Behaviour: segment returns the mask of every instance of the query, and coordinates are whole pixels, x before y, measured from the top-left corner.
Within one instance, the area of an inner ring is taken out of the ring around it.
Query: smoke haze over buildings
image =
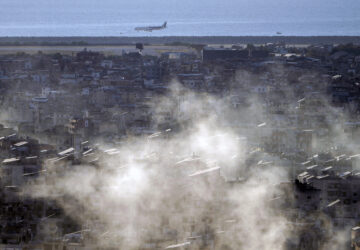
[[[174,134],[170,131],[162,131],[157,136],[140,138],[126,142],[119,148],[108,150],[106,145],[102,145],[106,153],[102,156],[98,167],[83,165],[75,166],[69,171],[65,171],[66,167],[49,162],[46,168],[48,173],[54,179],[43,183],[41,178],[37,185],[31,187],[28,194],[35,198],[53,199],[64,208],[66,213],[81,224],[89,226],[89,230],[97,244],[104,246],[116,246],[122,249],[129,249],[140,246],[160,236],[166,229],[169,239],[172,232],[186,230],[186,234],[176,236],[186,242],[192,237],[217,237],[222,244],[217,246],[240,249],[282,249],[290,232],[286,219],[273,209],[271,201],[277,192],[276,184],[287,180],[288,174],[286,169],[269,165],[264,169],[255,164],[250,168],[244,162],[251,157],[257,158],[244,138],[229,128],[225,130],[218,122],[223,122],[214,109],[219,109],[226,114],[225,105],[222,100],[207,95],[201,96],[174,85],[172,94],[166,98],[176,102],[181,90],[181,97],[187,101],[177,103],[181,118],[188,117],[190,124],[188,128],[179,134]],[[157,111],[172,108],[168,101],[159,101],[155,108]],[[189,228],[179,228],[187,224]],[[191,233],[191,225],[196,225]],[[259,109],[253,112],[262,113]]]

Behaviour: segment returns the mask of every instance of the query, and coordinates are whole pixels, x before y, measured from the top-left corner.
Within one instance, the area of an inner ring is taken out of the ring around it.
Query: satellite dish
[[[50,224],[49,224],[48,228],[47,228],[49,233],[53,235],[57,233],[58,232],[58,228],[57,225],[56,225],[52,223]]]

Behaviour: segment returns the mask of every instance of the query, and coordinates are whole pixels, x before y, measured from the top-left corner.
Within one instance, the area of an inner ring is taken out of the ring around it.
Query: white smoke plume
[[[288,179],[287,170],[269,163],[275,159],[260,152],[255,146],[258,142],[258,125],[265,120],[260,104],[253,102],[246,108],[235,111],[229,108],[228,99],[193,93],[174,84],[170,95],[156,101],[153,110],[153,119],[157,122],[161,122],[163,114],[170,113],[172,122],[180,124],[181,129],[178,133],[166,128],[150,136],[132,138],[125,142],[120,147],[109,150],[107,145],[102,146],[102,153],[98,153],[99,161],[95,164],[70,165],[63,161],[47,164],[45,177],[29,188],[27,194],[37,198],[45,198],[54,200],[64,209],[65,213],[80,224],[85,234],[89,235],[88,245],[103,247],[115,247],[119,249],[137,249],[154,243],[159,248],[180,248],[184,246],[193,249],[284,249],[291,232],[285,216],[278,211],[280,201],[276,202],[277,184]],[[238,127],[226,126],[234,121],[247,125]]]

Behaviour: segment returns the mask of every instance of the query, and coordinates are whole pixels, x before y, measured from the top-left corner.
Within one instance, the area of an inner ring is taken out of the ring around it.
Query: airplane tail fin
[[[164,28],[166,28],[167,24],[166,20],[162,26]]]

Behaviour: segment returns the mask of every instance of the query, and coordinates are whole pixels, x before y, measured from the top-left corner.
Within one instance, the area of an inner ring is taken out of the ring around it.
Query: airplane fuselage
[[[161,30],[166,28],[167,22],[163,22],[165,23],[161,26],[153,26],[137,27],[134,29],[137,31],[143,31],[152,32],[154,30]]]

